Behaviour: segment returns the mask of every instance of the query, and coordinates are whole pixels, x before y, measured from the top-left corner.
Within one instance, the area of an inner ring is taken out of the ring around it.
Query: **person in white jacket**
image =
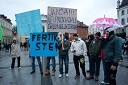
[[[80,66],[82,70],[83,76],[84,74],[84,79],[86,79],[85,65],[85,57],[87,54],[87,50],[85,42],[79,38],[78,39],[78,35],[76,34],[73,35],[74,39],[74,40],[71,44],[71,48],[70,48],[73,53],[74,56],[73,57],[74,64],[76,72],[76,76],[74,78],[76,79],[80,77],[79,66],[79,62],[80,64]]]
[[[16,39],[14,37],[13,42],[11,46],[11,51],[12,49],[11,53],[12,59],[11,67],[8,69],[14,69],[15,64],[15,60],[17,57],[18,63],[18,68],[20,69],[21,68],[20,65],[20,60],[21,52],[19,44],[18,44]]]

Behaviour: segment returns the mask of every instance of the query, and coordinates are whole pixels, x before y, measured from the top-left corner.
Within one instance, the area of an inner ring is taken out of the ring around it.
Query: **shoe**
[[[94,80],[95,78],[95,81],[99,81],[99,80],[98,76],[95,76]]]
[[[108,85],[111,83],[102,81],[101,84]]]
[[[47,69],[45,75],[49,75],[50,73],[49,69],[48,71]]]
[[[32,71],[31,74],[35,73],[35,71]]]
[[[18,67],[18,69],[21,69],[21,67]]]
[[[62,74],[60,74],[59,77],[60,78],[64,75]]]
[[[88,78],[87,76],[87,80],[90,80],[95,78],[93,76],[89,76]]]
[[[123,62],[123,60],[120,60],[120,62]]]
[[[69,77],[68,73],[66,73],[65,76],[68,77]]]
[[[76,79],[80,78],[80,75],[77,75],[73,78]]]
[[[12,70],[11,66],[9,69],[10,70]]]
[[[52,76],[55,76],[55,71],[52,71]]]

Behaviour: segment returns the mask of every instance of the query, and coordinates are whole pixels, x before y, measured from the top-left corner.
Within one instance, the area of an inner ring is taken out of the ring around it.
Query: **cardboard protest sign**
[[[2,42],[2,30],[1,21],[0,24],[0,39]]]
[[[30,35],[30,33],[39,32],[43,32],[42,24],[41,20],[40,11],[38,8],[38,10],[34,10],[22,13],[17,14],[15,15],[16,19],[18,34],[18,36]]]
[[[47,31],[50,32],[59,32],[66,33],[64,32],[72,33],[76,33],[77,25],[77,9],[62,8],[56,7],[48,7],[47,22],[47,27],[48,27]]]
[[[58,37],[58,33],[56,32],[43,32],[41,33],[31,33],[30,36],[30,56],[38,56],[45,57],[49,56],[53,57],[58,56],[57,45]]]

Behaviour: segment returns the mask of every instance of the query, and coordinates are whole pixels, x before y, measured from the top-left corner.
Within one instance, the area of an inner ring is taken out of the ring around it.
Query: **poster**
[[[18,36],[26,36],[27,34],[27,36],[31,34],[29,33],[38,32],[43,32],[42,24],[41,20],[40,11],[38,8],[38,10],[26,11],[28,12],[20,13],[15,15],[16,19],[18,34]]]
[[[66,33],[64,32],[72,33],[76,33],[77,32],[76,28],[77,30],[77,9],[64,8],[56,7],[48,7],[47,22],[47,27],[48,27],[47,31],[50,32],[59,32]]]
[[[53,57],[58,56],[57,45],[58,37],[58,33],[56,32],[43,32],[41,33],[31,33],[30,36],[30,56],[34,56],[47,57],[48,56]]]

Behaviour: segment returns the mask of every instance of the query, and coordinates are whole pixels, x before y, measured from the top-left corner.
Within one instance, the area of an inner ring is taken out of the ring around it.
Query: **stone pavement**
[[[21,64],[21,69],[16,68],[17,64],[16,62],[15,66],[16,64],[15,68],[16,69],[12,70],[7,69],[10,67],[11,61],[11,57],[9,53],[8,52],[0,51],[0,85],[100,85],[100,81],[104,80],[103,79],[103,75],[102,62],[101,65],[99,80],[98,82],[93,80],[84,80],[82,75],[81,74],[80,79],[75,80],[74,77],[75,75],[75,71],[73,63],[73,58],[71,52],[69,55],[69,62],[70,60],[69,69],[69,77],[64,76],[61,78],[57,77],[59,76],[59,72],[58,57],[56,57],[56,64],[57,62],[56,71],[56,75],[54,76],[48,75],[50,76],[43,76],[40,74],[37,62],[36,60],[36,73],[32,74],[30,74],[31,70],[31,60],[28,55],[28,52],[26,51],[22,51]],[[117,78],[117,85],[128,85],[128,56],[124,55],[123,54],[124,61],[119,63],[121,64],[120,65],[118,69]],[[88,70],[88,59],[86,56],[86,70]],[[89,75],[88,72],[87,75]],[[51,68],[52,70],[52,67]],[[81,69],[80,70],[81,72]]]

